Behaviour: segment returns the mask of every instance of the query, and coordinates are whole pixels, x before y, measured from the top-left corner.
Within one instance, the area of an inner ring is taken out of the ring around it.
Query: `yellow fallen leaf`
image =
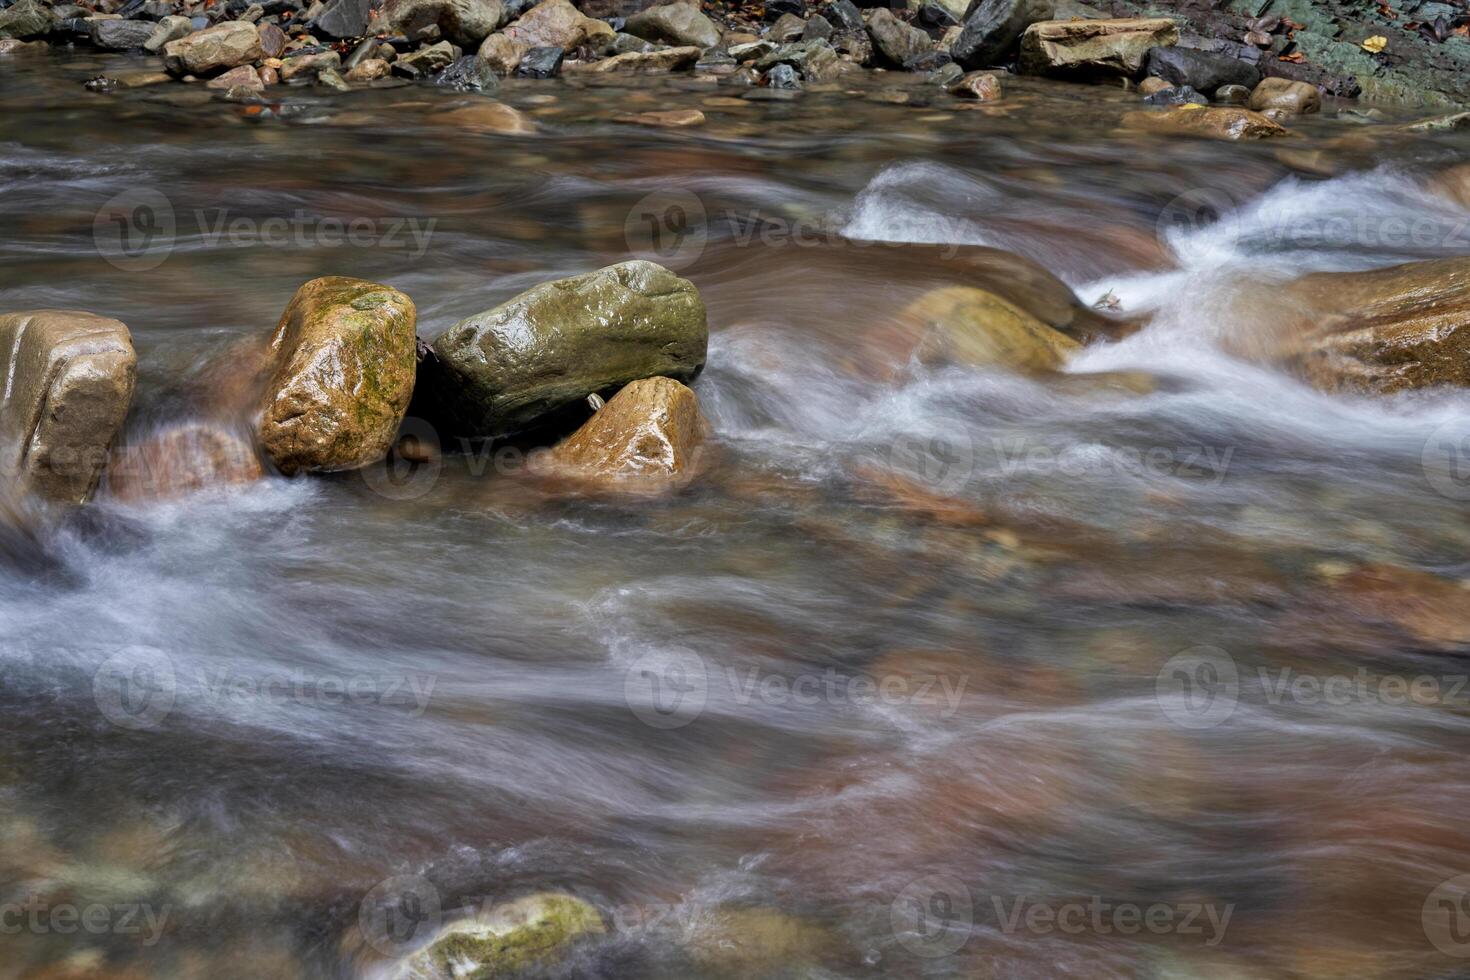
[[[1366,39],[1361,43],[1361,47],[1371,53],[1378,53],[1384,50],[1389,40],[1384,36],[1376,35]]]
[[[1199,110],[1205,107],[1196,103],[1185,103],[1178,106],[1178,108],[1182,110]]]

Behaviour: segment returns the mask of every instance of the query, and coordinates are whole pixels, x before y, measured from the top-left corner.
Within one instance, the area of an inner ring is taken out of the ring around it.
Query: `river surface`
[[[435,467],[260,483],[159,503],[100,500],[45,537],[50,563],[0,573],[0,977],[387,977],[421,932],[378,934],[370,903],[411,894],[410,927],[534,892],[570,891],[603,909],[610,933],[545,971],[565,977],[1450,977],[1470,971],[1470,718],[1466,660],[1341,602],[1333,581],[1364,564],[1470,579],[1470,488],[1434,455],[1470,427],[1470,395],[1445,391],[1374,399],[1321,394],[1282,372],[1232,357],[1229,300],[1303,273],[1470,254],[1469,214],[1425,189],[1427,173],[1470,156],[1470,134],[1398,132],[1399,114],[1355,124],[1329,105],[1289,142],[1241,145],[1125,134],[1117,121],[1137,98],[1117,91],[1011,80],[1000,104],[966,111],[911,76],[786,101],[739,102],[686,81],[508,82],[499,96],[535,121],[533,136],[481,133],[450,111],[481,98],[403,86],[333,98],[289,88],[268,108],[230,105],[184,84],[92,95],[85,78],[146,63],[61,53],[0,62],[0,309],[85,308],[129,324],[141,363],[129,441],[208,414],[242,341],[268,333],[297,285],[325,273],[387,281],[415,299],[424,338],[539,282],[653,251],[699,286],[710,308],[711,353],[695,387],[713,432],[708,470],[672,496],[635,500],[558,496],[518,477],[514,456],[450,453]],[[966,282],[968,246],[995,246],[1040,262],[1091,304],[1107,294],[1145,330],[1083,351],[1058,378],[912,363],[864,341],[873,326],[933,287]],[[709,117],[698,129],[658,129],[615,122],[621,113],[690,106]]]

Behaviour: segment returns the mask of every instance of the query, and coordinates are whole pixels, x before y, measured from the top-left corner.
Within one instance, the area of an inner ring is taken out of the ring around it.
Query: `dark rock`
[[[835,50],[844,55],[853,63],[859,65],[868,65],[873,61],[874,53],[872,42],[867,33],[863,32],[839,32],[830,39]]]
[[[269,58],[279,58],[284,52],[288,39],[284,31],[272,24],[261,25],[258,30],[263,56]]]
[[[454,47],[446,40],[403,56],[393,63],[393,74],[413,79],[426,78],[447,67],[456,59]]]
[[[707,50],[694,65],[695,74],[712,75],[730,75],[738,69],[738,62],[724,49],[716,47]]]
[[[364,60],[375,57],[379,42],[376,38],[369,37],[360,42],[343,62],[343,70],[349,72]],[[265,47],[265,40],[262,36],[262,46]],[[267,52],[267,56],[279,56]]]
[[[927,0],[920,7],[915,18],[917,22],[927,28],[944,29],[957,25],[959,21],[950,10],[932,0]]]
[[[535,47],[526,52],[517,69],[516,75],[533,78],[552,78],[560,73],[565,53],[561,47]]]
[[[766,74],[765,78],[767,87],[771,89],[784,90],[792,90],[801,88],[801,82],[794,67],[785,63],[779,63],[772,67]]]
[[[831,22],[819,14],[814,14],[806,23],[801,40],[826,40],[831,38],[835,30]]]
[[[850,0],[837,0],[826,11],[825,17],[838,32],[863,32],[865,27],[858,9]]]
[[[967,12],[961,33],[950,48],[956,62],[969,69],[998,65],[1014,52],[1024,31],[1033,23],[1051,19],[1055,11],[1055,0],[975,0]]]
[[[326,7],[314,22],[316,29],[327,36],[340,39],[360,37],[367,32],[370,12],[370,0],[328,0]]]
[[[1260,80],[1260,70],[1252,65],[1225,55],[1177,47],[1154,47],[1148,53],[1144,68],[1147,75],[1161,78],[1176,86],[1188,86],[1201,91],[1213,91],[1224,85],[1241,85],[1252,89]]]
[[[479,91],[492,90],[498,87],[498,80],[489,63],[475,55],[470,55],[459,58],[443,71],[436,79],[436,84],[440,86],[465,91]]]
[[[0,13],[0,38],[28,38],[43,35],[51,31],[53,20],[51,11],[37,0],[20,0]]]
[[[90,37],[94,45],[105,50],[124,51],[142,48],[151,36],[156,26],[153,22],[141,20],[104,20],[91,22]]]
[[[1214,101],[1234,105],[1244,105],[1249,101],[1250,89],[1242,85],[1234,84],[1220,86],[1214,93]]]
[[[84,88],[89,91],[102,94],[110,93],[116,90],[118,86],[117,80],[106,76],[97,76],[84,82]]]
[[[1210,101],[1189,85],[1180,84],[1158,91],[1144,97],[1142,101],[1147,104],[1154,105],[1166,105],[1191,104],[1206,105]]]
[[[943,65],[932,73],[929,80],[935,84],[946,87],[959,81],[965,74],[962,68],[958,65],[952,62]]]
[[[783,14],[791,14],[801,17],[805,17],[807,8],[805,0],[769,0],[765,5],[765,15],[767,20],[774,20]]]
[[[954,59],[946,52],[933,50],[909,59],[903,66],[905,70],[913,72],[931,72],[952,64]]]

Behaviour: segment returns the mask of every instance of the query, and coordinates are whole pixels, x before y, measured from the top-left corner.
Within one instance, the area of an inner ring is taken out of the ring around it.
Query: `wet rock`
[[[1180,105],[1184,104],[1207,105],[1209,100],[1190,86],[1185,85],[1167,87],[1146,96],[1142,101],[1150,105]]]
[[[806,30],[806,22],[799,16],[792,14],[784,14],[769,29],[766,36],[767,40],[779,44],[787,43],[800,39]]]
[[[826,18],[820,14],[815,14],[807,20],[800,39],[804,41],[819,40],[829,40],[835,32],[833,24]]]
[[[899,20],[886,8],[879,7],[868,15],[867,29],[875,47],[890,64],[902,66],[911,60],[932,50],[934,42],[924,32]]]
[[[720,32],[717,26],[693,4],[678,2],[651,7],[629,17],[624,28],[626,33],[655,42],[678,46],[712,47],[720,43]]]
[[[801,81],[795,69],[789,64],[782,63],[776,65],[767,72],[764,77],[766,88],[777,90],[795,90],[801,88]]]
[[[926,73],[934,71],[952,63],[952,58],[947,52],[932,50],[912,58],[903,64],[904,69],[911,72]]]
[[[553,472],[614,487],[662,489],[688,478],[695,471],[707,430],[695,394],[690,388],[669,378],[657,377],[633,382],[623,388],[574,433],[552,450],[549,460]]]
[[[606,933],[601,916],[595,907],[570,895],[544,892],[493,907],[483,915],[445,925],[425,949],[413,955],[404,967],[406,975],[437,980],[469,980],[514,975],[529,969],[549,967],[579,942]]]
[[[839,32],[832,37],[831,43],[835,50],[854,65],[864,66],[871,65],[875,57],[872,40],[866,31],[861,32]]]
[[[1149,96],[1161,91],[1167,90],[1173,87],[1172,83],[1168,82],[1161,78],[1152,76],[1144,78],[1140,81],[1137,88],[1140,94],[1144,96]]]
[[[7,485],[20,500],[30,496],[60,504],[81,504],[92,494],[106,464],[110,445],[118,434],[132,401],[137,361],[127,327],[119,321],[80,311],[35,310],[0,315],[0,351],[5,352],[3,398],[0,402],[0,484]]]
[[[612,30],[606,23],[586,17],[568,0],[543,0],[524,14],[503,32],[523,52],[536,47],[558,47],[569,50],[584,44],[592,34],[613,34]]]
[[[144,49],[151,53],[157,54],[170,42],[184,37],[193,32],[194,28],[191,19],[180,16],[170,16],[162,19],[154,27],[153,31],[143,45]]]
[[[1159,133],[1186,135],[1234,141],[1286,136],[1289,131],[1262,114],[1245,109],[1230,107],[1203,107],[1186,105],[1162,112],[1149,110],[1127,113],[1123,118],[1123,125],[1127,128]]]
[[[1222,103],[1236,105],[1247,105],[1250,95],[1250,91],[1246,86],[1230,84],[1221,86],[1214,93],[1214,101]]]
[[[498,75],[508,75],[514,72],[520,63],[521,50],[504,33],[496,33],[487,37],[479,48],[478,56],[487,62]]]
[[[927,28],[936,29],[945,29],[959,25],[963,10],[958,16],[943,5],[932,0],[926,0],[920,6],[915,16],[916,22]]]
[[[222,428],[200,424],[186,424],[156,433],[144,441],[121,447],[114,454],[108,470],[108,490],[114,498],[129,502],[171,500],[205,489],[250,483],[263,478],[264,471],[248,439]]]
[[[114,91],[118,88],[118,84],[115,79],[105,76],[98,76],[88,80],[84,83],[84,87],[87,91],[102,94],[110,93]]]
[[[116,19],[93,21],[90,26],[90,38],[94,45],[105,50],[125,51],[142,48],[153,34],[156,25],[149,21]]]
[[[49,45],[44,41],[25,42],[14,38],[2,38],[0,42],[0,56],[7,56],[25,54],[42,54],[49,50]]]
[[[370,58],[362,61],[346,72],[345,79],[350,82],[368,82],[387,77],[391,72],[391,66],[389,62],[378,58]]]
[[[685,950],[702,975],[717,977],[764,977],[790,973],[801,976],[819,975],[822,971],[816,967],[824,957],[831,956],[838,945],[836,939],[822,926],[783,913],[774,909],[724,907],[700,921],[686,939]]]
[[[728,50],[731,56],[742,62],[754,62],[778,49],[779,45],[766,40],[752,42],[730,46]]]
[[[207,88],[227,90],[239,86],[247,89],[258,90],[263,90],[264,84],[255,68],[249,65],[241,65],[205,83]]]
[[[538,47],[527,50],[520,61],[516,73],[521,76],[535,78],[552,78],[560,73],[565,53],[560,47]]]
[[[837,76],[839,62],[835,52],[826,41],[806,41],[798,43],[783,45],[754,62],[756,70],[766,72],[780,64],[789,65],[808,81],[824,81]]]
[[[1273,77],[1264,79],[1252,90],[1248,105],[1250,109],[1257,111],[1280,110],[1293,114],[1317,113],[1321,107],[1321,97],[1316,87],[1308,83]]]
[[[299,55],[285,59],[278,71],[282,81],[289,81],[297,77],[318,75],[323,70],[338,70],[340,66],[340,57],[335,51],[328,50],[303,55]]]
[[[272,24],[263,24],[258,26],[258,35],[260,40],[263,56],[267,58],[279,58],[284,53],[288,40],[284,31]]]
[[[804,18],[807,13],[807,5],[805,0],[769,0],[764,4],[767,18],[777,18],[787,14]]]
[[[849,0],[837,0],[824,11],[824,18],[830,21],[836,32],[864,32],[866,28],[859,10],[856,5]]]
[[[396,437],[414,389],[416,307],[406,295],[390,287],[349,277],[322,277],[302,285],[290,301],[270,343],[273,365],[261,405],[256,437],[261,448],[284,474],[354,470],[384,457]]]
[[[1115,19],[1078,21],[1045,21],[1033,24],[1025,30],[1020,43],[1020,69],[1025,73],[1067,78],[1134,77],[1142,70],[1144,60],[1151,48],[1172,45],[1178,40],[1178,30],[1173,21],[1162,19]]]
[[[1410,263],[1372,271],[1310,274],[1272,291],[1272,319],[1283,322],[1275,355],[1321,389],[1384,393],[1441,385],[1470,386],[1470,259],[1455,258]]]
[[[993,72],[971,72],[963,76],[945,89],[958,97],[975,99],[981,101],[993,101],[1001,98],[1002,92],[1000,80]]]
[[[931,82],[947,90],[961,81],[966,76],[964,70],[958,65],[951,62],[942,66],[930,75]]]
[[[329,37],[341,39],[361,37],[367,32],[371,9],[369,0],[328,0],[322,12],[315,17],[314,22],[315,30]]]
[[[912,354],[922,364],[933,366],[956,364],[978,367],[996,366],[1025,371],[1057,370],[1080,344],[997,295],[975,287],[954,286],[935,290],[913,302],[898,315],[897,322],[907,337],[913,338]]]
[[[482,91],[498,89],[499,82],[489,63],[475,55],[468,55],[458,59],[446,68],[435,80],[438,86],[464,91]]]
[[[1380,564],[1361,567],[1335,579],[1333,583],[1333,598],[1352,618],[1390,626],[1400,631],[1421,647],[1439,650],[1458,650],[1470,645],[1470,591],[1464,583],[1397,566]]]
[[[238,22],[227,22],[194,33],[167,43],[164,47],[164,66],[173,75],[190,74],[203,77],[213,76],[231,68],[258,60],[263,54],[257,30],[254,25]]]
[[[441,37],[466,48],[477,46],[504,22],[504,7],[500,0],[385,0],[380,19],[389,32],[403,34],[411,38],[428,29],[437,27]]]
[[[346,92],[351,90],[351,86],[342,76],[337,68],[327,67],[318,71],[316,81],[321,85],[339,92]]]
[[[1254,88],[1262,78],[1258,68],[1243,61],[1223,55],[1184,47],[1170,46],[1149,49],[1144,71],[1148,76],[1161,78],[1175,86],[1187,85],[1200,92],[1212,92],[1224,85],[1230,84]]]
[[[699,75],[716,76],[722,76],[732,74],[738,69],[738,63],[726,52],[719,48],[711,48],[705,50],[694,66],[695,73]]]
[[[442,41],[398,58],[392,65],[392,73],[415,79],[427,78],[446,68],[456,60],[456,49],[449,41]]]
[[[494,436],[517,431],[590,394],[619,388],[639,379],[664,376],[687,382],[703,368],[708,341],[705,306],[693,284],[651,262],[628,261],[590,273],[539,285],[488,311],[460,322],[433,343],[434,359],[427,362],[426,394],[457,435]]]
[[[667,48],[646,52],[631,52],[581,67],[579,71],[594,73],[651,73],[681,70],[693,66],[701,57],[701,49],[694,47]]]
[[[535,132],[535,126],[526,116],[510,106],[497,102],[486,100],[436,115],[434,119],[472,133],[503,135],[527,135]]]
[[[704,124],[707,117],[698,109],[674,109],[627,115],[618,117],[618,121],[664,128],[682,128]]]
[[[1053,19],[1055,0],[979,0],[968,10],[960,34],[951,45],[950,53],[964,67],[972,69],[992,66],[1001,63],[1014,51],[1023,33],[1034,23]]]
[[[0,38],[25,39],[44,35],[52,31],[53,21],[51,10],[37,0],[20,0],[18,2],[0,12]]]

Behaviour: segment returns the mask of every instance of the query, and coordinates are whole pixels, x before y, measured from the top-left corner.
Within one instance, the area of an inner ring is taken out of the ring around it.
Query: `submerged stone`
[[[579,941],[606,933],[599,910],[584,901],[564,893],[535,894],[491,908],[486,914],[446,925],[426,948],[409,959],[402,975],[439,980],[487,980],[514,975],[526,969],[549,966]]]

